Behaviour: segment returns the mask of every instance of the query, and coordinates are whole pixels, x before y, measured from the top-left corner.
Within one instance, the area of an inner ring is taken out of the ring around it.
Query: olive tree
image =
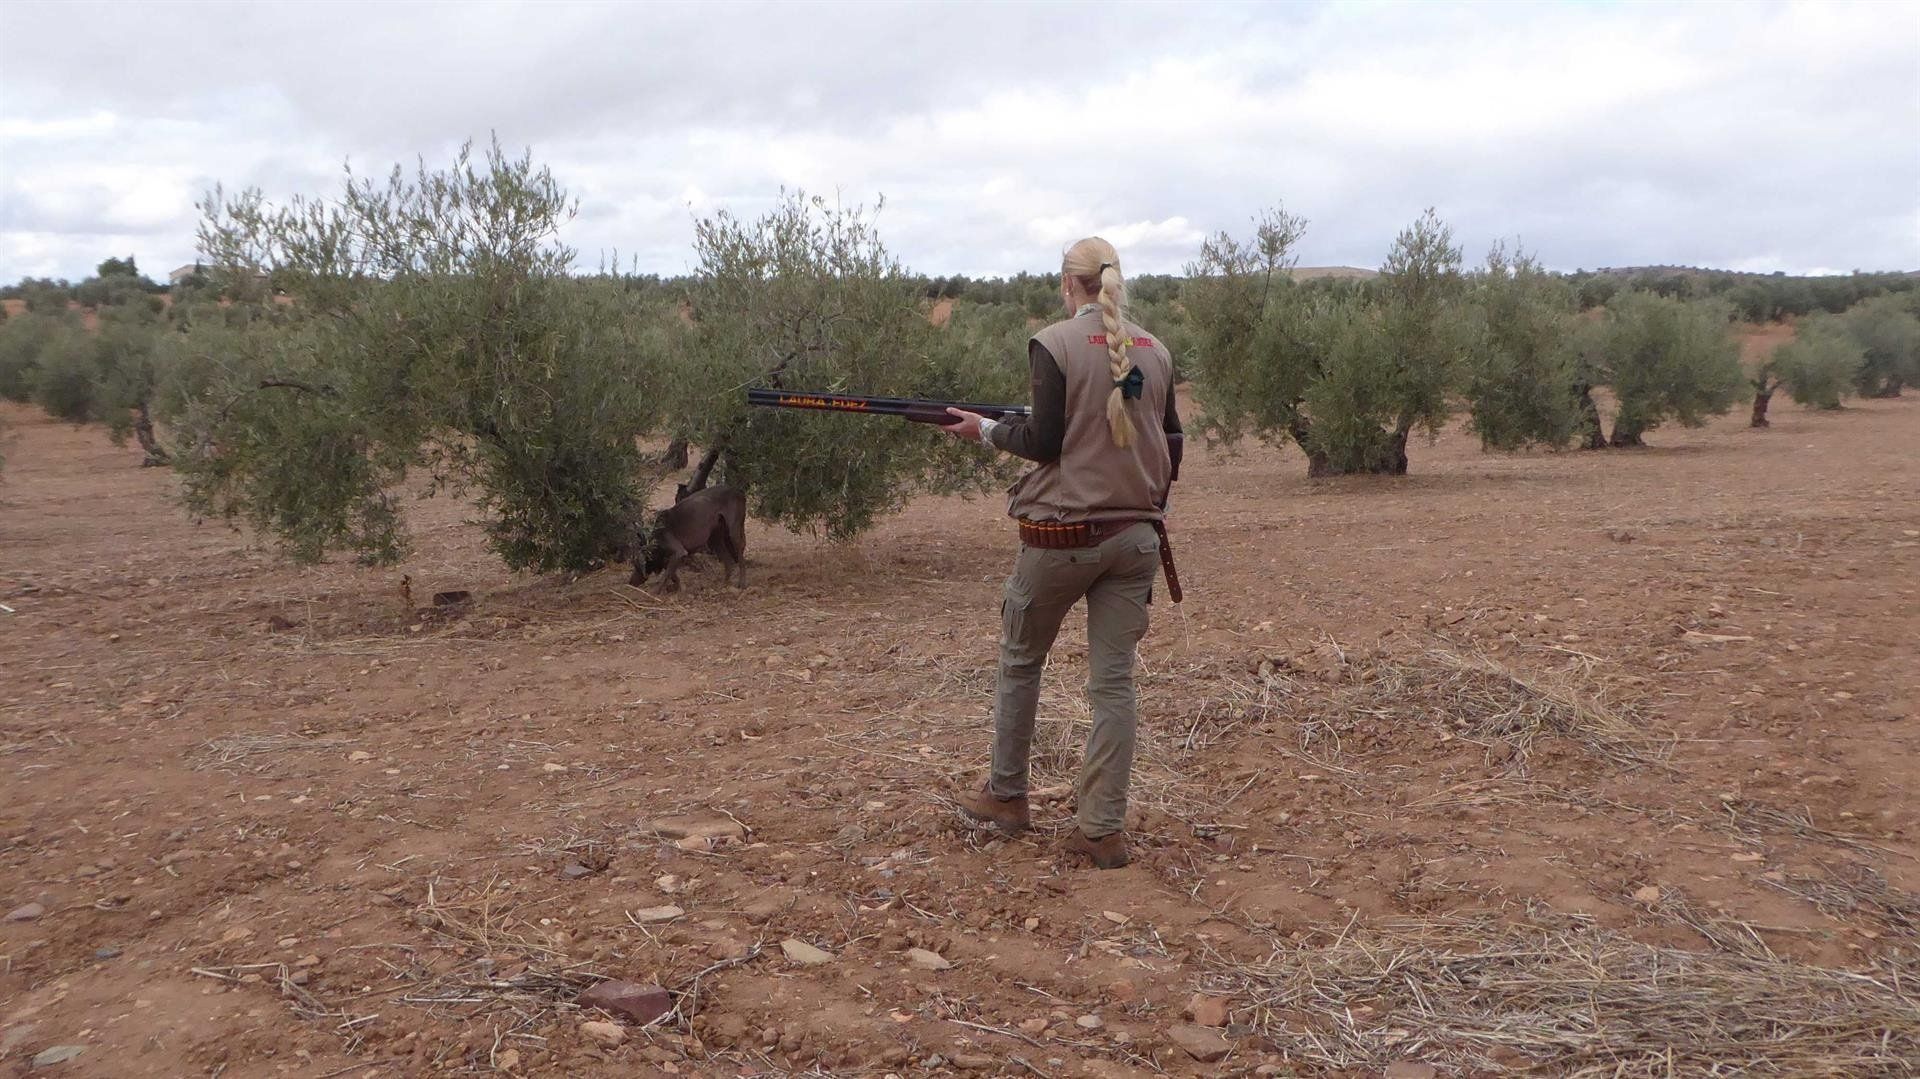
[[[679,324],[670,411],[673,433],[703,450],[687,487],[695,491],[717,479],[746,490],[754,515],[838,540],[861,532],[917,492],[976,491],[1005,474],[1003,462],[927,428],[887,418],[747,408],[744,390],[753,387],[968,400],[1023,400],[1027,387],[1024,335],[1014,333],[1016,313],[958,311],[945,328],[932,326],[920,304],[922,290],[887,251],[868,212],[791,192],[758,219],[746,220],[724,211],[696,222],[697,269],[688,287],[688,307]]]
[[[1223,233],[1205,241],[1183,297],[1193,351],[1191,369],[1206,410],[1205,431],[1228,442],[1248,435],[1269,441],[1289,438],[1307,455],[1310,477],[1362,472],[1404,474],[1408,469],[1407,442],[1416,429],[1436,434],[1450,416],[1450,396],[1459,383],[1475,332],[1463,306],[1467,287],[1450,231],[1430,210],[1398,237],[1377,279],[1364,289],[1312,288],[1293,281],[1294,250],[1307,222],[1277,208],[1260,216],[1248,241]]]
[[[45,356],[57,339],[76,328],[69,317],[28,311],[0,322],[0,398],[23,404],[31,402],[34,398]]]
[[[1864,362],[1863,350],[1839,317],[1824,314],[1807,317],[1797,326],[1795,339],[1781,345],[1756,365],[1748,380],[1754,391],[1750,427],[1769,427],[1768,408],[1773,394],[1783,387],[1798,404],[1825,409],[1840,409],[1843,397],[1855,391],[1858,374]]]
[[[1864,359],[1855,377],[1856,389],[1863,397],[1888,398],[1900,396],[1905,384],[1920,383],[1920,318],[1916,316],[1909,296],[1886,296],[1861,302],[1846,312],[1843,323],[1861,349]]]
[[[1838,409],[1844,397],[1854,393],[1857,375],[1865,360],[1864,351],[1838,318],[1828,315],[1816,315],[1808,318],[1799,328],[1795,339],[1776,350],[1772,357],[1782,383],[1795,403],[1811,408]]]
[[[1468,426],[1486,449],[1513,450],[1534,446],[1560,449],[1582,434],[1588,424],[1581,405],[1574,341],[1577,296],[1564,280],[1542,269],[1531,256],[1496,245],[1489,253],[1484,266],[1473,278],[1471,297],[1478,322],[1476,342],[1467,365],[1463,394],[1470,406]]]
[[[249,522],[273,534],[300,560],[317,560],[336,547],[378,563],[402,556],[408,541],[397,495],[402,480],[422,471],[428,492],[447,490],[467,497],[482,511],[491,547],[513,568],[587,569],[624,553],[651,477],[636,441],[655,416],[659,342],[645,312],[615,285],[570,277],[574,252],[555,237],[574,207],[547,170],[493,145],[476,158],[469,146],[445,169],[393,170],[383,181],[349,175],[334,199],[302,196],[276,207],[254,191],[229,199],[216,190],[202,205],[201,248],[215,287],[261,313],[238,328],[212,319],[189,326],[181,345],[193,386],[171,400],[182,435],[177,461],[191,509]],[[284,290],[285,305],[264,293]]]
[[[1730,409],[1746,382],[1729,325],[1729,308],[1716,301],[1686,300],[1633,290],[1615,297],[1600,320],[1583,328],[1580,340],[1580,385],[1604,384],[1612,390],[1617,406],[1612,432],[1605,444],[1616,448],[1643,446],[1645,433],[1670,420],[1693,428]]]

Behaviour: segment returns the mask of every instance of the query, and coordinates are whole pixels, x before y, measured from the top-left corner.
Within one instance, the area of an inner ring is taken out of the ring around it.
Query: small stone
[[[356,763],[369,761],[373,759],[373,755],[369,752],[361,750],[352,751],[348,756],[348,761]]]
[[[1023,923],[1023,927],[1029,932],[1037,930],[1041,923],[1039,917],[1027,917]]]
[[[1109,921],[1117,925],[1126,925],[1130,919],[1127,915],[1112,911],[1103,911],[1102,916]]]
[[[73,1060],[86,1052],[87,1047],[82,1045],[61,1045],[48,1048],[35,1055],[31,1065],[36,1068],[50,1067]]]
[[[1098,1030],[1104,1028],[1104,1022],[1098,1015],[1086,1014],[1075,1019],[1075,1025],[1086,1030]]]
[[[237,926],[228,929],[219,937],[219,942],[223,944],[237,943],[246,940],[254,935],[254,930],[244,926]]]
[[[661,986],[623,981],[610,980],[598,983],[581,995],[577,1002],[580,1006],[598,1008],[641,1025],[650,1023],[672,1012],[673,1006],[670,994]]]
[[[570,863],[562,868],[561,875],[567,879],[580,879],[593,875],[595,871],[579,863]]]
[[[103,947],[95,950],[94,957],[98,960],[110,960],[119,957],[122,953],[122,949],[115,947]]]
[[[657,889],[663,893],[669,895],[676,894],[682,890],[683,882],[677,875],[667,874],[656,878],[654,883]]]
[[[910,948],[906,954],[909,960],[915,967],[932,971],[943,971],[951,969],[953,964],[938,953],[920,948]]]
[[[1001,1062],[1000,1058],[984,1054],[959,1053],[952,1057],[950,1062],[956,1069],[964,1071],[989,1070],[998,1067]]]
[[[797,964],[805,966],[820,965],[833,961],[835,957],[830,953],[794,938],[789,938],[782,941],[780,947],[788,960]]]
[[[1382,1079],[1436,1079],[1437,1073],[1435,1066],[1423,1062],[1407,1061],[1397,1061],[1387,1066]]]
[[[1190,1000],[1187,1010],[1188,1015],[1197,1025],[1218,1028],[1227,1026],[1230,1019],[1231,1003],[1227,998],[1205,994],[1197,994]]]
[[[900,1066],[908,1062],[911,1057],[910,1051],[901,1046],[892,1046],[883,1051],[880,1058],[882,1063],[887,1066]]]
[[[624,1028],[616,1023],[605,1021],[589,1021],[581,1024],[579,1029],[582,1035],[604,1046],[617,1047],[627,1039],[627,1034]]]
[[[298,968],[309,968],[317,966],[321,963],[320,957],[316,954],[310,954],[297,959],[294,965]]]
[[[1017,1026],[1020,1031],[1030,1036],[1037,1036],[1045,1032],[1049,1025],[1049,1020],[1043,1017],[1034,1017],[1020,1022]]]
[[[546,773],[563,773],[569,770],[566,765],[556,762],[547,762],[542,765],[542,771]]]
[[[1226,1056],[1232,1047],[1219,1032],[1211,1028],[1192,1024],[1179,1024],[1168,1029],[1168,1037],[1177,1046],[1195,1060],[1205,1063],[1215,1062]]]
[[[746,826],[729,817],[714,815],[689,815],[663,818],[653,821],[648,827],[657,834],[667,839],[742,840],[749,834]]]
[[[517,1050],[507,1049],[497,1054],[493,1061],[497,1070],[504,1072],[510,1072],[518,1068],[520,1061],[520,1056]]]
[[[42,904],[36,902],[26,904],[15,909],[6,916],[6,922],[21,922],[37,920],[46,913],[45,908]]]
[[[26,1041],[31,1035],[36,1025],[28,1022],[7,1029],[4,1033],[0,1033],[0,1058],[4,1058],[12,1053],[14,1049]]]
[[[652,924],[674,920],[684,915],[684,910],[677,905],[665,905],[641,909],[631,912],[630,916],[634,921],[644,924]]]
[[[1636,901],[1650,905],[1660,902],[1663,892],[1658,886],[1650,885],[1638,889],[1633,893],[1633,897]]]

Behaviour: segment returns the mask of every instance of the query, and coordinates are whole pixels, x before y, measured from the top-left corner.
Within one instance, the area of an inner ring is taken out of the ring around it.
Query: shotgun
[[[984,404],[923,399],[845,395],[752,388],[747,390],[747,402],[754,406],[901,416],[910,422],[945,425],[955,422],[946,409],[956,408],[997,420],[1012,417],[1023,418],[1031,415],[1031,408],[1022,405]]]

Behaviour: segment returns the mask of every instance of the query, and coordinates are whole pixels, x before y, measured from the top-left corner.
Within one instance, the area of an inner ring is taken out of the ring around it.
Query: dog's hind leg
[[[712,543],[712,548],[728,565],[727,579],[738,578],[736,587],[745,588],[745,570],[744,559],[740,550],[729,530],[716,530]]]
[[[730,518],[727,522],[728,536],[738,568],[738,588],[746,588],[746,570],[745,557],[746,541],[744,529],[745,515],[743,511],[739,516]]]

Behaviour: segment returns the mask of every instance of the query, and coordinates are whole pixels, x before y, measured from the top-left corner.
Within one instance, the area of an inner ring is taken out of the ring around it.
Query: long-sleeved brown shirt
[[[993,444],[998,448],[1022,458],[1039,463],[1053,462],[1060,457],[1066,429],[1066,380],[1064,372],[1044,345],[1034,339],[1029,345],[1032,403],[1031,418],[1004,420],[994,432]],[[1163,430],[1170,434],[1183,432],[1172,390],[1167,394]]]

